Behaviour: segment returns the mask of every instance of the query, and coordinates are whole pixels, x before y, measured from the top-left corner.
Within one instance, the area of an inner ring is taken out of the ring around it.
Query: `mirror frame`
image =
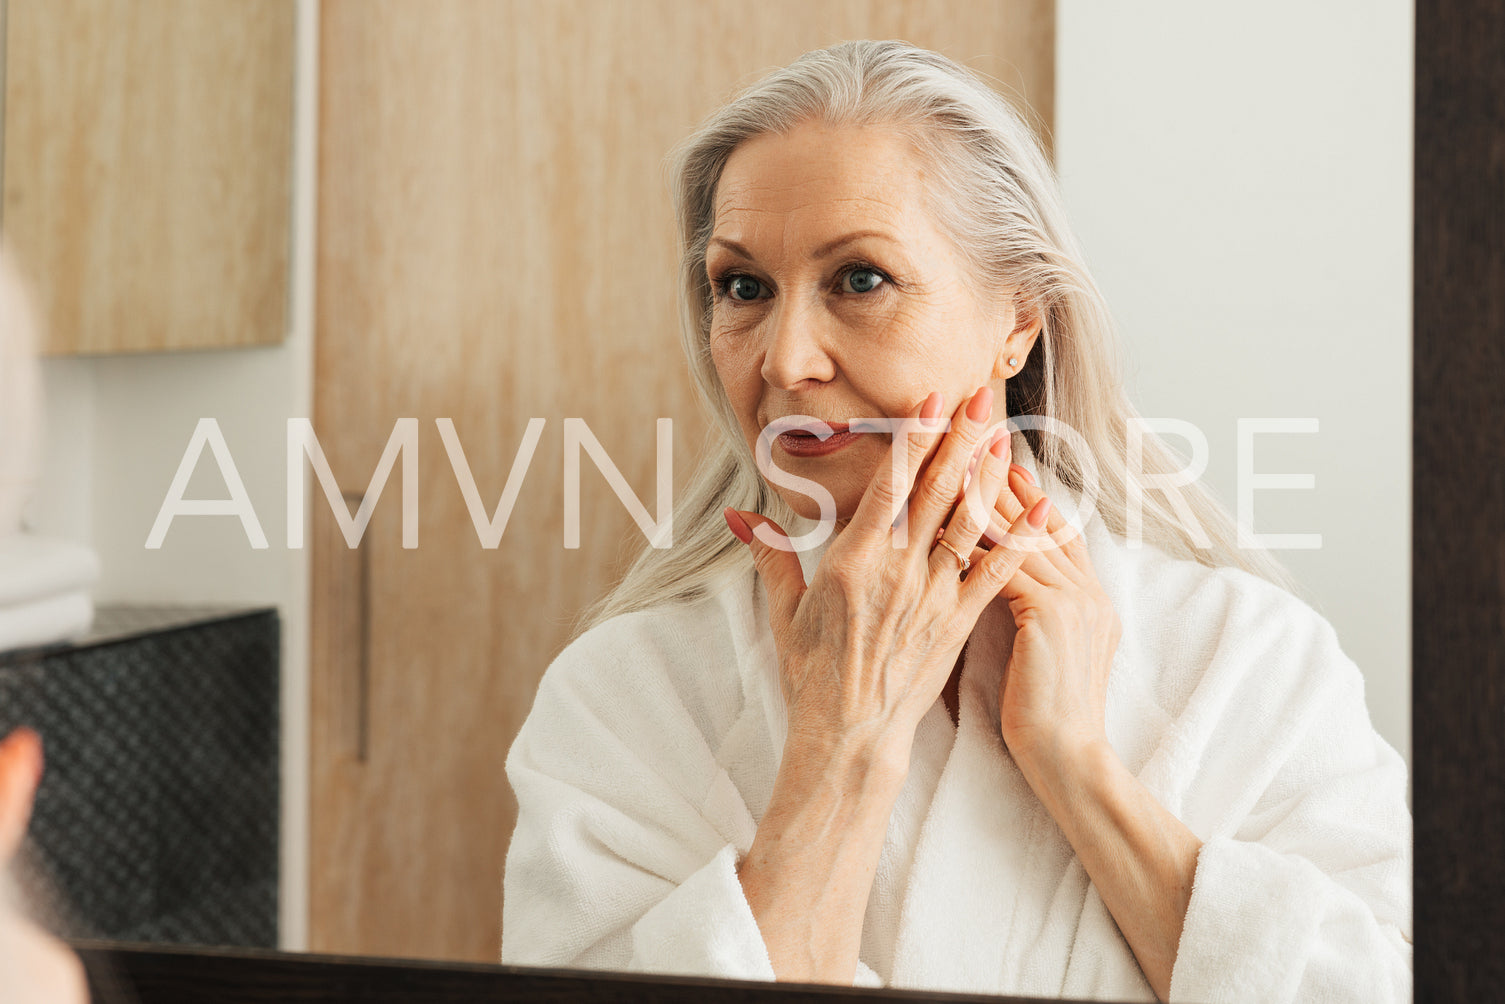
[[[1416,5],[1413,185],[1412,776],[1413,780],[1415,981],[1416,1000],[1490,999],[1505,985],[1505,865],[1499,853],[1499,835],[1505,828],[1505,554],[1505,197],[1505,60],[1505,7],[1496,0],[1439,0]]]
[[[270,1001],[317,1001],[321,1004],[466,1004],[485,1001],[598,1002],[602,1004],[739,1004],[852,1001],[897,1002],[929,1001],[962,1004],[1061,1004],[1056,998],[1010,997],[707,979],[653,975],[319,955],[248,949],[210,949],[89,942],[74,942],[89,978],[94,1004],[265,1004]]]
[[[1441,0],[1416,6],[1413,241],[1412,727],[1415,855],[1414,860],[1415,995],[1418,1000],[1486,999],[1505,983],[1505,860],[1496,849],[1505,828],[1505,583],[1505,197],[1505,59],[1505,7],[1496,0]],[[140,1004],[287,999],[460,1002],[519,997],[561,1001],[833,1001],[837,999],[995,1001],[1005,998],[733,982],[434,962],[359,959],[243,950],[183,949],[76,942],[98,1001],[135,1000]]]

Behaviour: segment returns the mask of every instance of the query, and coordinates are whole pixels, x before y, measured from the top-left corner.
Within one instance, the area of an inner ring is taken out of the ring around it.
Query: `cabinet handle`
[[[363,534],[361,542],[357,549],[359,554],[358,572],[359,580],[359,630],[357,676],[357,718],[356,761],[363,764],[368,761],[369,741],[369,684],[370,662],[370,554],[368,537]],[[364,492],[343,491],[341,495],[348,508],[352,502],[358,507],[364,498]]]

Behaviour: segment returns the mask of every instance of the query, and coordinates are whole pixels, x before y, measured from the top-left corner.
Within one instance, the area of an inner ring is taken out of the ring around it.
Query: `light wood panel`
[[[808,50],[851,37],[900,37],[944,51],[1027,95],[1047,123],[1053,107],[1053,5],[1046,0],[919,3],[698,2],[416,3],[323,0],[321,37],[321,146],[315,394],[316,429],[343,488],[363,490],[398,416],[420,418],[420,540],[416,550],[401,549],[395,480],[386,491],[366,543],[370,571],[367,759],[357,757],[359,574],[325,509],[316,508],[312,683],[311,947],[318,951],[493,960],[499,951],[501,869],[516,810],[502,770],[505,754],[532,701],[538,678],[568,638],[573,617],[608,587],[643,538],[599,475],[583,464],[581,550],[562,547],[562,419],[583,417],[652,512],[655,419],[675,418],[675,484],[684,486],[701,433],[677,341],[673,218],[662,165],[667,151],[738,85]],[[498,500],[529,418],[548,423],[504,538],[494,552],[479,546],[433,420],[453,418],[488,509]]]
[[[36,288],[46,323],[45,353],[92,353],[279,343],[286,336],[295,0],[11,0],[6,15],[3,224]]]

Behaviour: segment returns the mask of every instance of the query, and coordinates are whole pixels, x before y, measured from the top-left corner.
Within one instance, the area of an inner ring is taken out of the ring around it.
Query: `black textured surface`
[[[43,736],[46,770],[36,799],[25,871],[54,904],[54,923],[70,936],[184,944],[276,946],[279,816],[279,624],[274,610],[211,618],[189,625],[140,630],[112,641],[0,656],[0,734],[24,723]]]
[[[99,605],[87,631],[78,637],[48,645],[0,651],[0,667],[39,656],[117,642],[148,634],[156,634],[244,616],[257,612],[244,606],[208,605]]]

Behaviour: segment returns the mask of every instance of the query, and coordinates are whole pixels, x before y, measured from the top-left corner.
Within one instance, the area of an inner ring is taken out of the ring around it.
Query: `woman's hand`
[[[996,600],[1018,627],[1000,690],[1000,721],[1003,737],[1020,771],[1075,851],[1158,997],[1166,1001],[1202,842],[1132,774],[1106,740],[1104,721],[1108,675],[1121,635],[1121,623],[1096,576],[1080,533],[1070,527],[1023,468],[1013,465],[1008,473],[1009,492],[1001,493],[997,511],[1010,522],[1027,512],[1051,534],[1034,539],[1046,549],[1030,554]]]
[[[1002,737],[1016,761],[1074,757],[1106,741],[1104,718],[1108,675],[1121,635],[1121,623],[1097,577],[1081,533],[1073,529],[1021,466],[1011,465],[1008,475],[1009,492],[1000,493],[997,511],[1013,524],[1028,512],[1050,536],[1035,538],[1035,549],[1000,590],[998,602],[1005,605],[1016,626],[1012,651],[1002,677],[999,712]]]
[[[949,433],[940,433],[941,395],[933,393],[920,408],[918,429],[908,436],[902,464],[882,464],[848,525],[830,546],[808,587],[796,554],[768,544],[754,528],[765,523],[781,537],[784,531],[763,516],[728,510],[727,519],[734,533],[749,544],[769,597],[769,612],[792,729],[810,729],[861,741],[890,736],[906,768],[914,727],[939,695],[978,616],[1029,553],[1021,548],[999,547],[985,553],[973,551],[985,528],[973,513],[988,513],[997,502],[1008,468],[1008,437],[1002,430],[985,445],[981,440],[991,417],[992,390],[984,386],[955,412]],[[982,449],[977,488],[982,506],[957,506],[970,461]],[[895,547],[894,520],[906,499],[909,505],[906,546]],[[979,554],[964,581],[960,576],[961,554]],[[938,439],[939,447],[927,465],[924,460]],[[1036,528],[1021,525],[1019,533],[1034,535]]]
[[[972,554],[1006,477],[1008,440],[995,438],[983,453],[975,488],[987,504],[956,506],[970,458],[979,447],[991,413],[992,393],[985,387],[957,410],[949,433],[941,435],[942,398],[933,393],[918,410],[921,425],[908,436],[896,463],[881,464],[848,525],[831,544],[807,587],[797,555],[772,545],[783,532],[759,515],[726,510],[727,523],[750,546],[769,599],[769,613],[789,715],[789,732],[769,803],[737,874],[778,979],[851,984],[856,965],[865,910],[893,806],[907,773],[915,726],[941,693],[973,624],[1026,557],[1016,538],[1039,532],[1023,522],[973,563],[958,556]],[[909,504],[905,546],[895,547],[894,522],[906,500]]]

